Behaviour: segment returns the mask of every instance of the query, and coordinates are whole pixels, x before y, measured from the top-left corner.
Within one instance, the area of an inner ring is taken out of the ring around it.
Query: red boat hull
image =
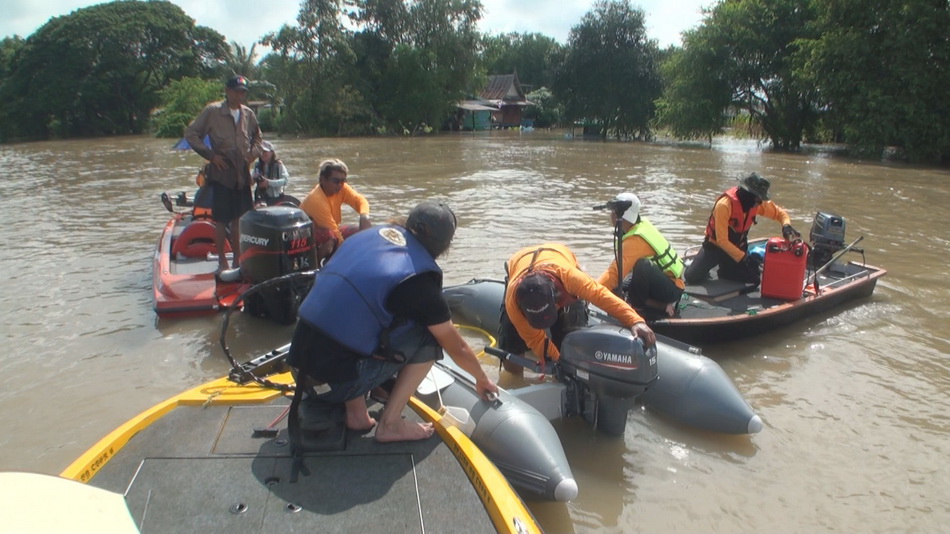
[[[184,230],[191,224],[211,224],[206,221],[196,220],[188,213],[175,213],[165,226],[156,248],[153,259],[153,282],[154,308],[159,317],[211,314],[232,307],[236,300],[250,285],[244,282],[229,283],[217,281],[215,275],[218,261],[207,241],[206,234],[191,240]],[[190,240],[187,244],[183,240]]]

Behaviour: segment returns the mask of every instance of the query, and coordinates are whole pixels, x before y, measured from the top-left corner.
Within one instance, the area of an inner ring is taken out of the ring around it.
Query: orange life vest
[[[747,235],[749,231],[756,222],[756,217],[759,208],[758,205],[754,206],[746,213],[743,208],[737,194],[738,186],[734,186],[719,196],[714,204],[718,204],[719,200],[726,196],[730,201],[731,207],[731,213],[728,224],[728,238],[730,242],[741,248],[747,241]],[[709,217],[705,233],[706,241],[716,242],[714,208]]]

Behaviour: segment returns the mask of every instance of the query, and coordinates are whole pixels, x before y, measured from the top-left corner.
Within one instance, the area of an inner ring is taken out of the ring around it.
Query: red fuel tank
[[[808,253],[808,245],[801,241],[791,243],[780,237],[773,237],[768,240],[766,247],[761,288],[761,293],[763,297],[787,300],[796,300],[802,297]]]

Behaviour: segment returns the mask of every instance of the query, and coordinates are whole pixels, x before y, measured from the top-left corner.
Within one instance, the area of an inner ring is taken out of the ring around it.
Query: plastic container
[[[442,416],[442,421],[447,426],[454,426],[470,438],[476,427],[475,421],[471,417],[469,411],[463,408],[454,406],[444,406],[438,411]]]
[[[800,241],[793,243],[778,237],[769,238],[766,248],[761,287],[761,293],[763,297],[785,300],[797,300],[802,298],[808,254],[808,248],[806,244]]]

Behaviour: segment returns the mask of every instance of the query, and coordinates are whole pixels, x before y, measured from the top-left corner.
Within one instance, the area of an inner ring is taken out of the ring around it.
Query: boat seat
[[[205,257],[210,253],[216,253],[217,251],[214,243],[215,231],[215,225],[207,220],[195,220],[188,224],[175,240],[172,246],[171,253],[173,257],[181,256],[187,258],[192,258]],[[230,244],[226,239],[225,244],[225,252],[231,252]]]

